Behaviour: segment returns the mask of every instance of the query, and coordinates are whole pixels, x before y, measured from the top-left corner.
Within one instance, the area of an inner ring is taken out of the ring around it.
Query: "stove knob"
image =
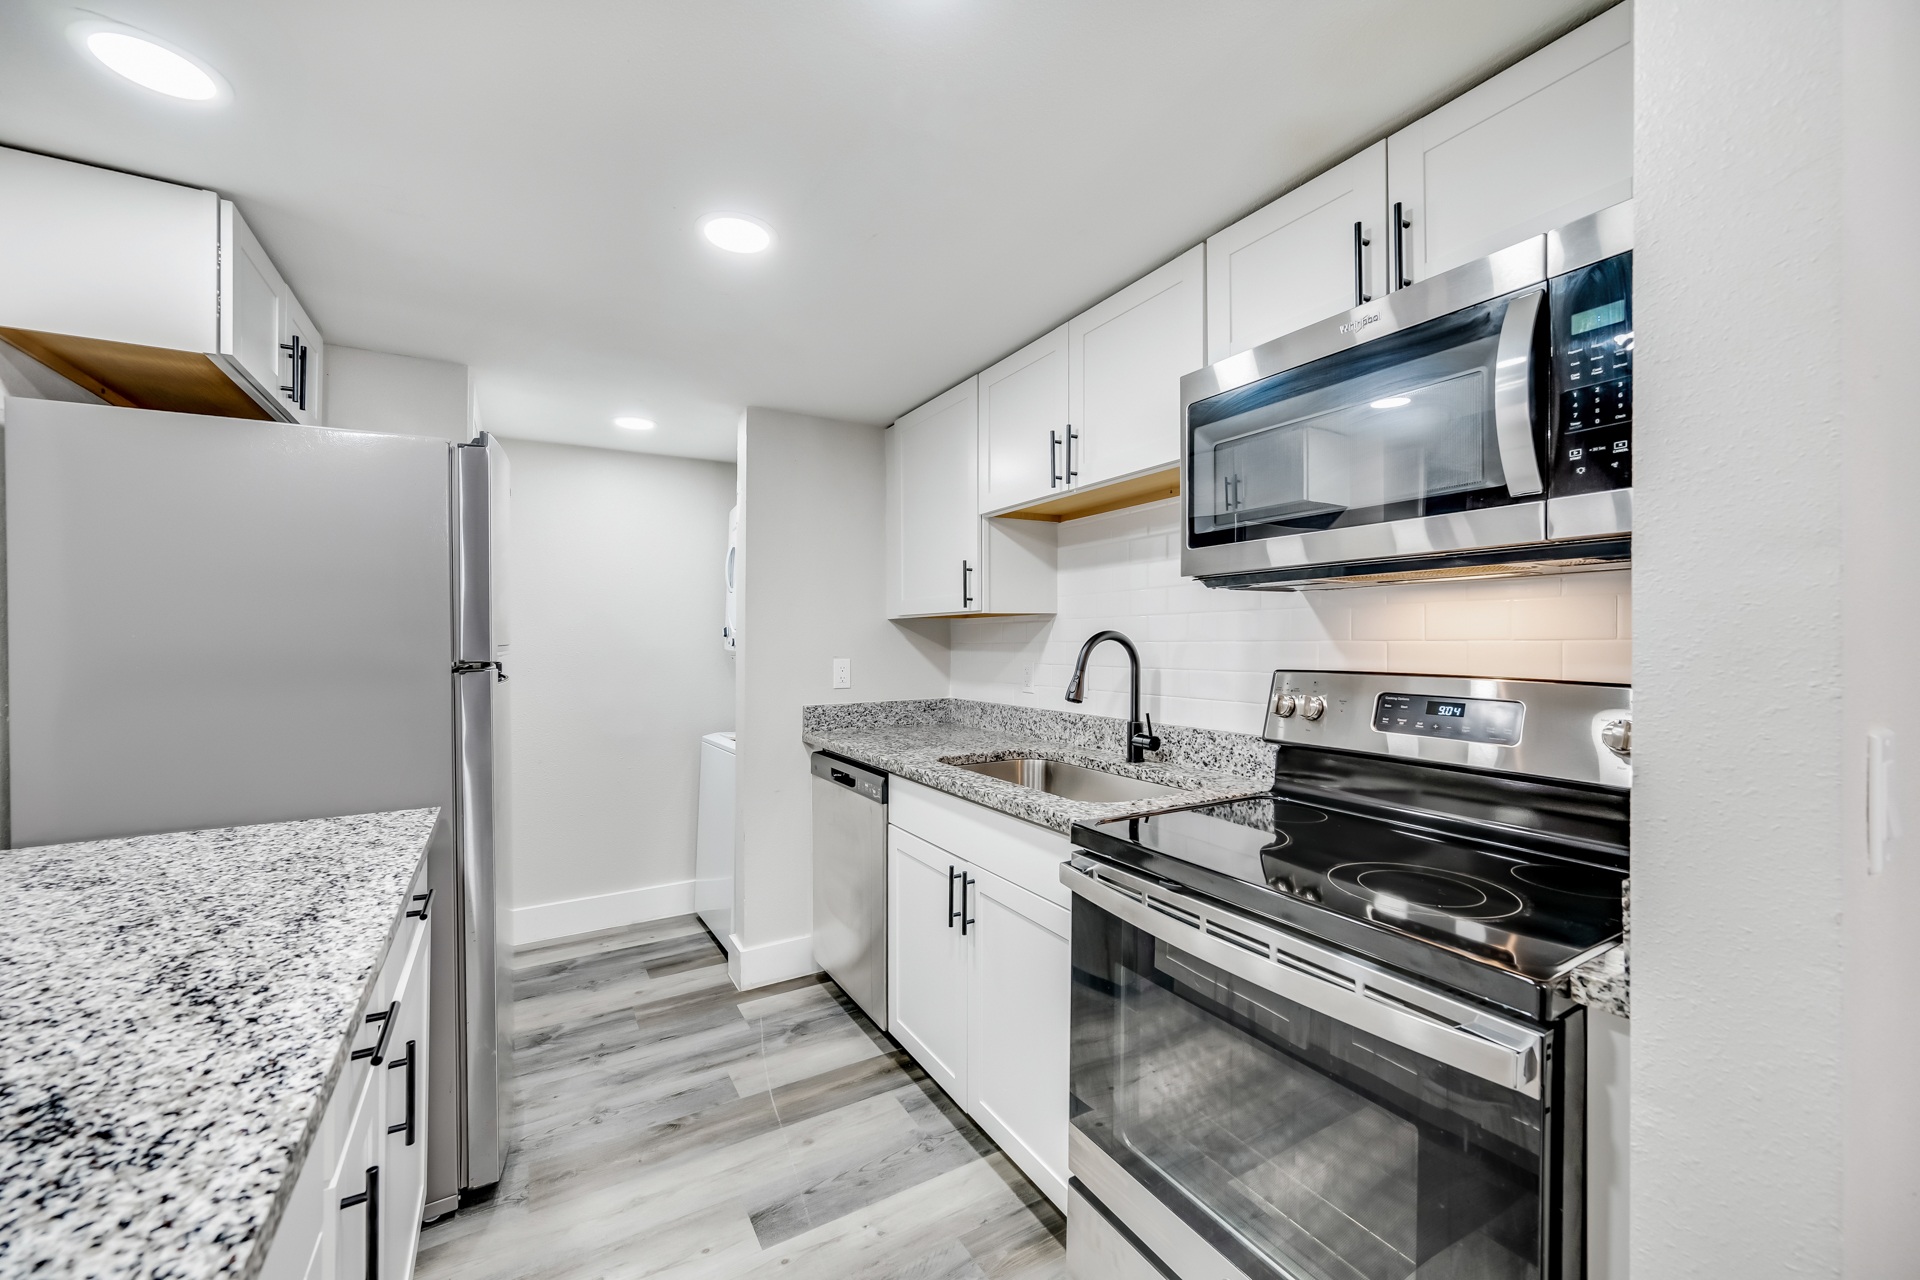
[[[1319,696],[1308,696],[1301,701],[1300,713],[1304,719],[1311,721],[1317,721],[1324,715],[1327,705],[1325,699]]]
[[[1615,719],[1602,726],[1599,738],[1605,747],[1616,756],[1624,760],[1631,759],[1631,721],[1627,719]]]
[[[1280,694],[1274,702],[1274,714],[1280,718],[1288,718],[1294,715],[1298,707],[1298,700],[1293,694]]]

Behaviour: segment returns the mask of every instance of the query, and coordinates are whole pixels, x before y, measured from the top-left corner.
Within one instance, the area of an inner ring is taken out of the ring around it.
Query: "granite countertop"
[[[1091,822],[1267,793],[1273,784],[1274,746],[1249,735],[1166,726],[1158,728],[1164,746],[1141,765],[1124,763],[1124,722],[1116,719],[957,699],[836,704],[803,708],[802,740],[814,747],[1066,834],[1075,822]],[[1022,756],[1040,756],[1182,789],[1183,794],[1119,803],[1074,801],[943,763],[943,758],[972,763]]]
[[[1626,1018],[1630,1018],[1631,880],[1623,884],[1623,934],[1621,942],[1571,972],[1564,981],[1568,994],[1579,1003]]]
[[[0,1275],[151,1278],[249,1277],[256,1273],[349,1049],[349,1037],[438,816],[435,808],[0,851],[0,1144]]]

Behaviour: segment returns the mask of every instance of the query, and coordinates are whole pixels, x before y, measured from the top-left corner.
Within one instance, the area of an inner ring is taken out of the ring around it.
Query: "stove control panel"
[[[1516,701],[1392,692],[1382,692],[1375,699],[1372,727],[1383,732],[1515,747],[1520,741],[1526,704]]]

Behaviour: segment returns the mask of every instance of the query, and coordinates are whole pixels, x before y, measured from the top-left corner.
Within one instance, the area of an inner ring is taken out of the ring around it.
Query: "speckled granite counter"
[[[812,746],[1067,834],[1073,824],[1266,793],[1272,787],[1275,748],[1257,737],[1173,726],[1156,727],[1164,746],[1146,764],[1124,764],[1124,722],[1116,719],[957,699],[837,704],[803,707],[802,740]],[[1074,801],[942,763],[946,757],[969,763],[1035,754],[1182,789],[1187,794],[1120,803]]]
[[[1624,1018],[1630,1017],[1631,880],[1623,886],[1623,939],[1619,944],[1570,973],[1565,980],[1566,989],[1573,999],[1592,1008],[1598,1008]]]
[[[0,1183],[0,1277],[247,1278],[255,1273],[349,1048],[348,1038],[439,812],[426,809],[0,851]]]

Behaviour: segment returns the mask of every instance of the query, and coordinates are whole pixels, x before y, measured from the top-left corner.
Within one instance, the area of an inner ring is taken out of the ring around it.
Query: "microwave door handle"
[[[1535,344],[1534,336],[1546,292],[1536,290],[1510,301],[1501,327],[1496,354],[1494,400],[1495,427],[1501,461],[1509,493],[1515,497],[1542,494],[1544,487],[1534,441],[1532,379]]]

